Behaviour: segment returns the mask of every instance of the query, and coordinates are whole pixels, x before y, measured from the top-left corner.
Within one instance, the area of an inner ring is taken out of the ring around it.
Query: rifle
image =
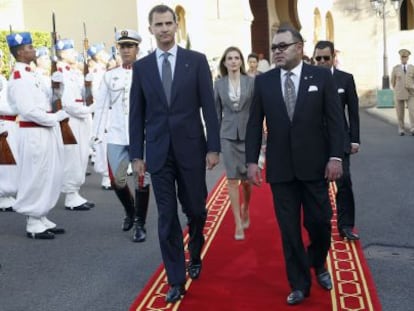
[[[13,70],[13,57],[11,53],[9,53],[9,74],[10,76]],[[9,31],[10,35],[13,34],[12,27],[11,23],[9,26]]]
[[[51,34],[52,42],[51,55],[52,59],[51,70],[51,74],[57,72],[57,64],[56,51],[57,37],[55,19],[55,14],[53,11],[52,16],[52,25],[53,29]],[[70,127],[69,122],[69,118],[64,120],[60,121],[60,124],[63,142],[66,145],[73,144],[77,144],[76,139]],[[52,89],[53,93],[52,98],[52,111],[56,112],[62,109],[61,92],[61,82],[55,81],[54,82],[52,78]]]
[[[89,68],[87,60],[87,51],[89,47],[89,43],[87,37],[86,29],[86,25],[84,21],[83,23],[84,37],[83,43],[84,43],[83,49],[84,59],[84,77],[85,95],[84,100],[86,104],[86,106],[90,106],[93,102],[92,85],[92,81],[87,76],[89,73]]]
[[[14,165],[16,164],[15,159],[9,145],[7,141],[8,132],[6,131],[0,134],[0,165]],[[11,55],[11,53],[9,56],[10,74],[12,70]],[[6,86],[0,85],[0,91]],[[12,34],[12,28],[10,24],[10,34]]]
[[[16,163],[15,159],[12,152],[6,139],[8,135],[7,131],[0,134],[0,165],[15,165]]]

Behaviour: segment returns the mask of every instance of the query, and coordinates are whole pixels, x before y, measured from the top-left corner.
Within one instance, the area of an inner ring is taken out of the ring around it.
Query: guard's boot
[[[123,222],[122,226],[122,230],[124,231],[128,231],[133,227],[135,214],[134,199],[132,195],[128,186],[126,185],[125,187],[121,188],[114,187],[115,192],[118,198],[122,204],[125,210],[126,215]]]
[[[146,231],[145,226],[148,208],[150,191],[149,185],[136,190],[135,211],[135,226],[133,238],[133,242],[144,242],[146,238]]]

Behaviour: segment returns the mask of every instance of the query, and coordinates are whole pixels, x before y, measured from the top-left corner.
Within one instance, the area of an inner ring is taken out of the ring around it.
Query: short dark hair
[[[246,72],[244,64],[244,59],[243,55],[241,51],[238,47],[233,46],[229,46],[224,52],[220,60],[219,67],[219,69],[221,77],[227,76],[228,75],[228,71],[226,67],[224,65],[225,60],[228,53],[234,51],[238,53],[239,53],[241,61],[240,73],[242,74],[246,74]]]
[[[259,57],[257,53],[252,52],[252,53],[249,54],[247,58],[247,59],[254,58],[258,61],[259,61]]]
[[[315,50],[318,49],[322,49],[329,48],[331,52],[331,55],[334,55],[335,52],[334,43],[330,41],[324,40],[320,40],[322,41],[318,41],[315,46]]]
[[[176,15],[173,9],[166,5],[157,5],[151,9],[148,16],[149,24],[151,25],[154,13],[157,13],[162,14],[168,12],[169,12],[173,15],[173,19],[175,23],[177,22]]]
[[[304,43],[304,40],[302,36],[299,31],[294,28],[290,26],[284,26],[280,28],[275,32],[278,34],[287,32],[291,33],[292,36],[295,41]]]
[[[22,47],[24,45],[18,45],[20,46],[9,47],[10,52],[17,61],[18,54],[18,52]]]

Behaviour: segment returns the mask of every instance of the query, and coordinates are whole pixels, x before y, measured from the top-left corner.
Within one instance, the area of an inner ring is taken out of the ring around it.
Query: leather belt
[[[46,127],[44,126],[34,122],[28,121],[19,121],[19,127],[22,128],[40,127]]]
[[[15,121],[16,121],[17,116],[15,115],[0,115],[0,120]]]

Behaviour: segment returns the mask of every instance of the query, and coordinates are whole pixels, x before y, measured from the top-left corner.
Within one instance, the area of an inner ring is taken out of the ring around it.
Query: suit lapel
[[[300,107],[304,104],[309,86],[310,85],[313,78],[313,76],[310,69],[310,65],[303,63],[303,65],[300,79],[299,86],[295,108],[293,119],[294,121],[296,113],[302,108]]]
[[[157,93],[159,96],[161,101],[162,101],[168,106],[167,100],[164,92],[162,83],[157,63],[156,54],[157,53],[153,52],[152,55],[149,55],[150,59],[149,63],[148,63],[150,68],[149,69],[146,73],[147,76],[150,81],[150,85],[154,86],[155,89],[158,90]]]
[[[187,57],[185,55],[185,50],[178,46],[177,50],[176,63],[175,65],[173,81],[171,91],[171,105],[172,105],[178,93],[178,90],[183,79],[185,77],[190,65],[189,66],[189,61]]]

